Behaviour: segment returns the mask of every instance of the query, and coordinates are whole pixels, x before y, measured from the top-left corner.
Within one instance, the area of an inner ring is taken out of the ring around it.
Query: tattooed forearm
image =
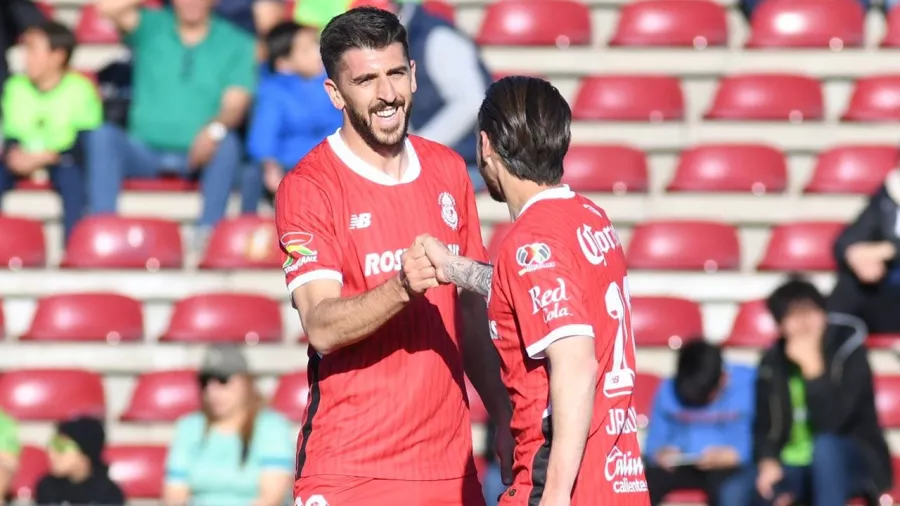
[[[445,276],[453,283],[459,287],[479,294],[486,297],[489,292],[492,280],[493,268],[491,265],[482,263],[462,256],[456,256],[447,260],[443,268]]]

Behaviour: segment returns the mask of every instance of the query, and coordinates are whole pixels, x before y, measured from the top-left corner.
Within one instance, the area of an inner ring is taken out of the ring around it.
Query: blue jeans
[[[258,210],[258,205],[266,191],[264,185],[262,167],[258,164],[254,162],[243,163],[240,172],[241,214],[256,214]]]
[[[486,506],[497,506],[499,497],[505,492],[507,487],[502,482],[499,463],[495,461],[489,464],[488,468],[485,474],[483,485],[483,492]]]
[[[87,140],[88,192],[91,213],[115,213],[117,198],[125,178],[156,178],[165,174],[177,175],[184,178],[195,177],[188,168],[186,152],[165,152],[157,150],[130,136],[118,126],[106,124],[90,134]],[[200,191],[203,198],[202,212],[198,224],[205,227],[212,227],[224,217],[228,200],[241,163],[241,145],[237,135],[230,131],[220,143],[211,161],[199,171]]]
[[[63,210],[63,224],[65,241],[68,242],[71,233],[78,221],[82,218],[87,206],[87,201],[85,185],[85,176],[83,168],[73,162],[48,167],[50,181],[53,188],[61,197]],[[0,164],[0,193],[4,193],[13,188],[19,178],[4,165]]]
[[[851,439],[834,435],[820,435],[815,438],[812,464],[804,467],[784,466],[784,477],[775,488],[775,496],[786,493],[809,506],[845,506],[851,498],[865,490],[867,477],[866,467],[859,449]]]

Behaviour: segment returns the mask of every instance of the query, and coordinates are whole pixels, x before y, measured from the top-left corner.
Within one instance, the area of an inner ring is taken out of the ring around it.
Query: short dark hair
[[[404,55],[409,61],[409,53],[407,32],[396,15],[390,12],[374,7],[365,6],[355,8],[333,18],[325,27],[320,37],[320,53],[327,75],[331,79],[335,79],[341,59],[345,52],[352,49],[380,49],[385,48],[395,43],[400,43],[403,48]]]
[[[720,386],[723,372],[723,359],[721,349],[717,346],[709,343],[700,337],[689,341],[682,346],[678,354],[676,374],[673,383],[676,397],[681,404],[687,407],[701,407],[711,403],[715,390]]]
[[[48,40],[50,49],[55,51],[60,50],[64,51],[65,55],[64,64],[68,66],[77,43],[76,37],[73,32],[66,26],[53,20],[40,23],[29,28],[29,30],[37,31],[45,35]]]
[[[294,39],[297,33],[305,30],[316,31],[314,27],[299,24],[293,21],[284,21],[271,28],[265,37],[265,41],[268,59],[267,63],[274,72],[278,59],[289,57],[292,51]]]
[[[478,129],[485,132],[492,146],[511,174],[518,178],[544,185],[554,185],[559,183],[563,175],[563,161],[569,147],[571,137],[570,128],[572,116],[570,107],[557,88],[543,79],[524,76],[508,76],[490,84],[478,114]]]
[[[794,273],[786,282],[781,285],[767,298],[766,303],[768,309],[776,322],[780,324],[791,308],[793,306],[798,303],[810,303],[821,309],[822,311],[826,311],[826,300],[824,295],[809,281],[804,277]]]

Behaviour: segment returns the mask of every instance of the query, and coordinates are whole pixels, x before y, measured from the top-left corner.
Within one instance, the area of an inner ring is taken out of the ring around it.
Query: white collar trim
[[[518,217],[521,217],[527,209],[535,203],[542,200],[559,199],[568,199],[574,197],[575,193],[571,191],[568,185],[564,184],[559,186],[543,190],[531,197],[524,205],[519,212]]]
[[[375,183],[387,186],[393,186],[412,182],[416,180],[421,171],[420,161],[414,148],[408,136],[405,140],[404,148],[408,157],[408,164],[400,179],[396,179],[366,162],[356,155],[342,139],[339,129],[327,138],[329,145],[338,158],[354,172],[360,176]]]

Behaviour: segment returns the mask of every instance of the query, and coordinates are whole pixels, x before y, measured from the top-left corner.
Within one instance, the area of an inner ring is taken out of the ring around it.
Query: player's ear
[[[479,133],[481,153],[482,158],[486,159],[490,158],[494,155],[494,151],[490,141],[485,131],[480,131]]]
[[[325,90],[329,97],[334,107],[339,110],[343,110],[345,103],[342,96],[339,91],[336,84],[331,78],[325,80],[324,84]]]
[[[416,64],[414,60],[410,60],[410,67],[411,89],[412,93],[416,92],[417,87],[416,74]]]

